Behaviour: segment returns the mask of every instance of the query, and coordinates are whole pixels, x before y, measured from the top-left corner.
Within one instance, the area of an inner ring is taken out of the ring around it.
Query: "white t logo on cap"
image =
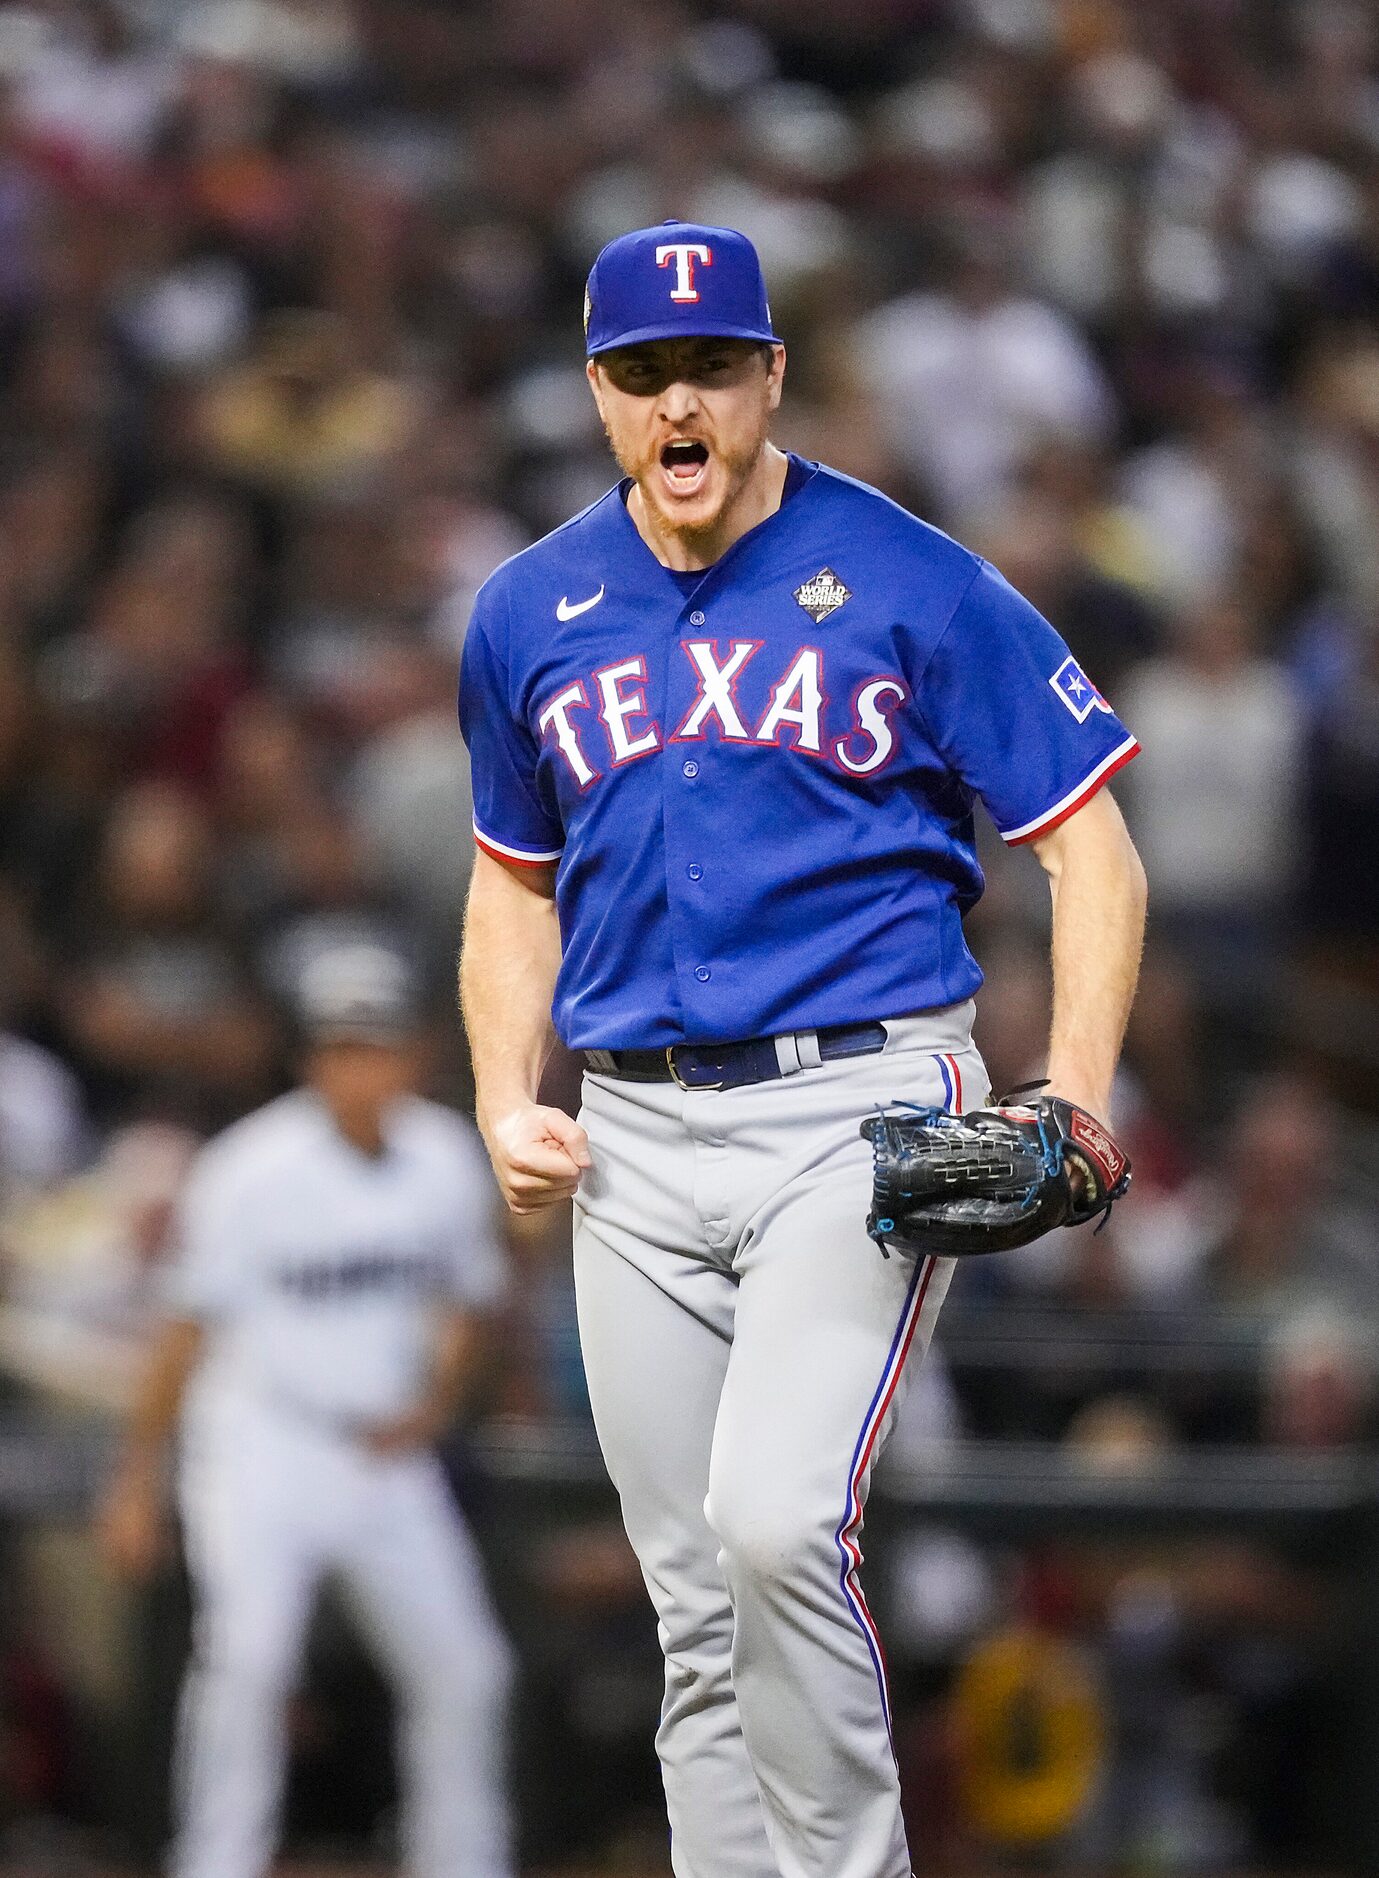
[[[713,258],[710,248],[701,244],[668,244],[657,248],[655,254],[657,267],[664,268],[673,257],[676,269],[676,285],[669,298],[676,302],[697,302],[701,296],[694,286],[694,260],[699,259],[707,266],[712,265]]]

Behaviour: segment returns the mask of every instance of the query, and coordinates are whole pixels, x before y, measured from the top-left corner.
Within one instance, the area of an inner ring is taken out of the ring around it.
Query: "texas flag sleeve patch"
[[[1049,679],[1049,684],[1061,701],[1079,723],[1084,723],[1094,709],[1111,715],[1111,707],[1085,674],[1072,656],[1067,656]]]

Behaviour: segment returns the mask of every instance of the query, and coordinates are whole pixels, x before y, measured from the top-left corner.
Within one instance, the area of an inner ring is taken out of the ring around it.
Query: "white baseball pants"
[[[183,1693],[178,1756],[179,1819],[170,1862],[171,1878],[262,1878],[273,1856],[286,1760],[285,1714],[317,1589],[326,1573],[337,1574],[398,1696],[405,1871],[409,1878],[507,1878],[511,1870],[505,1790],[505,1728],[509,1657],[468,1535],[433,1455],[377,1459],[333,1431],[256,1407],[195,1446],[183,1464],[181,1501],[195,1601],[193,1656]]]
[[[881,1646],[858,1581],[862,1516],[872,1467],[894,1419],[906,1378],[926,1346],[951,1275],[951,1262],[885,1257],[865,1233],[872,1160],[858,1124],[877,1104],[899,1099],[967,1109],[988,1100],[986,1073],[970,1039],[972,1003],[890,1022],[884,1052],[802,1070],[784,1079],[716,1093],[586,1074],[582,1115],[593,1157],[576,1202],[575,1267],[581,1337],[598,1435],[659,1620],[667,1683],[658,1737],[677,1878],[909,1878]]]

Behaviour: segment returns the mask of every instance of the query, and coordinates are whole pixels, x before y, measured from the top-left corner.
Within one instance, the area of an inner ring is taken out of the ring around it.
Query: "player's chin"
[[[670,468],[658,461],[651,468],[649,480],[654,505],[675,528],[702,528],[711,526],[723,508],[728,492],[728,478],[719,460],[710,455],[702,464],[695,465],[692,474]]]

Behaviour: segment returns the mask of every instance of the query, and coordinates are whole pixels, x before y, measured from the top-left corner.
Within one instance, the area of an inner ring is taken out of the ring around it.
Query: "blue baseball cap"
[[[751,240],[736,230],[671,220],[653,227],[632,231],[605,245],[588,276],[585,299],[586,352],[591,357],[618,347],[688,336],[728,337],[776,344],[759,258]]]

